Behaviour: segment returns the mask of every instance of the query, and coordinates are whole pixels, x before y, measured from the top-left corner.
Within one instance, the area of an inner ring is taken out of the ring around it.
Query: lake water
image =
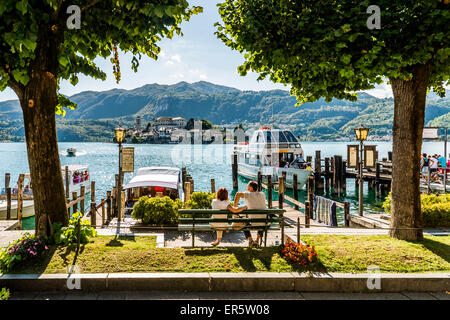
[[[195,190],[210,191],[210,178],[215,178],[216,189],[223,186],[232,191],[231,162],[232,145],[228,144],[194,145],[157,145],[145,144],[143,145],[128,145],[135,147],[135,170],[141,167],[150,166],[167,166],[186,167],[188,172],[194,179]],[[59,143],[61,165],[80,164],[89,165],[91,179],[96,182],[96,201],[106,197],[106,191],[111,190],[114,184],[115,175],[118,171],[118,148],[116,144],[108,143]],[[4,173],[11,173],[11,184],[14,185],[20,173],[27,173],[29,170],[25,143],[0,143],[0,188],[4,187]],[[316,150],[321,150],[321,157],[331,157],[335,155],[342,155],[346,159],[346,146],[349,142],[303,142],[302,145],[305,156],[310,155],[314,157]],[[383,199],[376,199],[374,190],[369,191],[365,183],[364,193],[365,213],[376,213],[382,211],[381,206]],[[355,214],[358,210],[358,202],[357,191],[353,179],[347,179],[347,189],[344,197],[333,199],[341,201],[348,200],[351,204],[351,211]],[[436,153],[443,154],[444,147],[443,142],[424,142],[422,150],[427,153]],[[388,151],[392,151],[392,142],[367,142],[371,145],[377,145],[380,159],[388,156]],[[65,150],[70,147],[77,148],[77,157],[67,157]],[[247,180],[239,179],[239,190],[245,190]],[[124,182],[127,183],[132,177],[133,173],[125,173]],[[304,200],[305,192],[300,190],[299,199]],[[342,214],[339,210],[339,220],[342,221]],[[274,192],[274,200],[278,199]],[[327,197],[333,198],[332,194]]]

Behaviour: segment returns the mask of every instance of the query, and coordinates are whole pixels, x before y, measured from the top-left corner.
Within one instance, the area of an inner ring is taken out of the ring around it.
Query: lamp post
[[[116,198],[117,200],[116,205],[118,209],[117,211],[118,213],[118,221],[122,220],[121,219],[121,206],[122,202],[121,202],[122,180],[122,144],[124,140],[126,130],[120,126],[116,128],[115,127],[114,136],[115,134],[115,139],[118,144],[119,148],[119,174],[118,179],[117,194]]]
[[[356,136],[357,139],[360,143],[360,147],[359,168],[359,215],[363,217],[363,181],[364,183],[363,176],[363,142],[367,139],[368,133],[370,129],[365,127],[361,124],[358,128],[354,129]]]

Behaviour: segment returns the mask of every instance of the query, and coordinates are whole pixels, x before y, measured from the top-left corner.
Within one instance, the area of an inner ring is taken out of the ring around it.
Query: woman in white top
[[[229,203],[228,198],[228,192],[226,188],[223,187],[218,190],[216,194],[216,198],[211,202],[212,209],[219,210],[228,210],[234,213],[239,213],[246,209],[246,207],[238,208],[240,209],[235,208]],[[211,222],[210,224],[212,228],[216,230],[217,234],[217,240],[210,245],[216,246],[220,243],[222,238],[223,230],[226,230],[228,226],[228,222]],[[223,214],[213,214],[211,218],[218,219],[227,219],[228,212]]]

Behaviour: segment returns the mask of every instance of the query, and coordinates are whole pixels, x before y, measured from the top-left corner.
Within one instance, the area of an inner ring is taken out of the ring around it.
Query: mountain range
[[[335,140],[353,136],[352,129],[361,123],[372,128],[371,136],[390,136],[393,120],[394,98],[377,98],[361,91],[356,102],[335,99],[327,104],[323,99],[295,107],[297,100],[286,91],[282,90],[258,91],[244,91],[229,87],[202,81],[194,83],[182,82],[172,85],[148,84],[132,90],[116,89],[101,92],[91,91],[82,92],[68,97],[79,106],[74,110],[68,110],[65,117],[57,116],[58,137],[59,141],[111,141],[113,128],[119,124],[123,126],[133,126],[136,116],[141,116],[144,124],[156,117],[165,116],[206,119],[215,125],[236,124],[243,123],[245,128],[258,125],[271,125],[287,127],[306,140]],[[21,109],[17,100],[0,102],[0,141],[23,141],[24,134]],[[450,127],[450,98],[447,90],[447,96],[441,99],[435,93],[428,93],[425,125]]]

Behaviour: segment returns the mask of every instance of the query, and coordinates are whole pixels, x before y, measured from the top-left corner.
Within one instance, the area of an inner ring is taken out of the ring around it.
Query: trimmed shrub
[[[187,209],[212,209],[211,204],[213,199],[215,199],[216,195],[215,193],[207,192],[193,192],[191,196],[189,201],[186,202],[184,207]]]
[[[430,194],[431,195],[421,194],[421,206],[423,223],[424,227],[450,227],[450,194],[444,194],[440,195]],[[391,194],[389,193],[385,200],[383,204],[384,211],[387,213],[390,213],[391,207]]]
[[[178,209],[182,208],[183,202],[179,199],[173,200],[169,197],[152,197],[144,196],[139,199],[133,206],[132,217],[136,219],[140,219],[144,224],[153,224],[157,225],[172,224],[176,224],[178,220]]]

